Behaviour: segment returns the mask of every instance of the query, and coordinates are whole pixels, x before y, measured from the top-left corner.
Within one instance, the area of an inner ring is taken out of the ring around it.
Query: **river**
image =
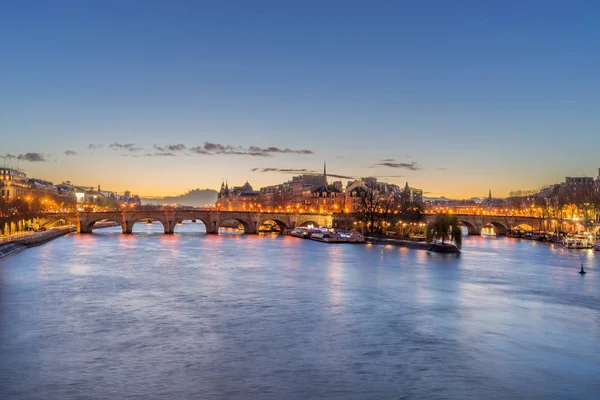
[[[515,239],[465,237],[462,256],[432,255],[424,251],[378,245],[331,245],[289,237],[237,235],[202,236],[202,224],[178,225],[175,235],[162,235],[160,224],[135,224],[134,235],[122,235],[119,228],[98,229],[93,235],[69,235],[0,261],[0,399],[238,399],[583,399],[600,398],[600,254]],[[578,274],[581,262],[589,272],[584,277]]]

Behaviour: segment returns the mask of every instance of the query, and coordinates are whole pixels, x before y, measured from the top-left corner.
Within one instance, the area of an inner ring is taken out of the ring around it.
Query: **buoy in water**
[[[584,275],[582,274],[586,274],[586,270],[585,272],[584,269],[583,264],[581,264],[581,271],[580,269],[579,274]]]

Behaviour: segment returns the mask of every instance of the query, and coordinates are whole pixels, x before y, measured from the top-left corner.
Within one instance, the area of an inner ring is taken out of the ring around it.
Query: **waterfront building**
[[[217,198],[216,206],[221,209],[232,211],[251,211],[260,208],[257,200],[259,193],[258,191],[254,191],[251,185],[247,182],[242,186],[237,186],[230,190],[227,183],[223,182]]]
[[[27,176],[24,172],[12,168],[2,167],[0,170],[0,195],[6,200],[13,200],[26,195],[29,191],[30,187]]]
[[[407,183],[403,192],[397,185],[379,182],[375,177],[366,177],[352,181],[348,181],[345,190],[342,181],[335,181],[328,184],[326,165],[324,163],[323,174],[305,174],[292,177],[289,181],[280,184],[263,187],[256,192],[247,181],[243,186],[234,186],[231,190],[227,182],[222,182],[218,195],[216,205],[219,209],[234,211],[250,211],[254,210],[270,212],[327,213],[356,213],[362,209],[365,195],[370,191],[375,191],[382,196],[392,196],[396,197],[405,196],[408,202],[423,203],[423,193],[422,189],[410,188]]]

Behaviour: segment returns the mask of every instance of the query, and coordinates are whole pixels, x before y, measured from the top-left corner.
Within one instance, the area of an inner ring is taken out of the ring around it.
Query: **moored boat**
[[[312,240],[328,243],[365,243],[365,239],[363,235],[356,231],[345,231],[341,230],[339,231],[318,231],[313,233],[310,238]]]
[[[563,239],[563,243],[564,247],[571,249],[587,249],[592,248],[595,246],[594,242],[594,238],[592,234],[586,233],[579,233],[572,236],[566,237]]]

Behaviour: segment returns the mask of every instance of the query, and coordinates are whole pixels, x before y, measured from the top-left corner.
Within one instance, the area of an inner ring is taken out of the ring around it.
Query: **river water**
[[[70,235],[0,261],[0,399],[464,399],[600,399],[600,254],[515,239],[466,237],[461,257],[437,255],[390,246],[362,245],[331,245],[293,238],[232,235],[202,236],[202,224],[180,224],[174,236],[161,235],[161,224],[136,224],[133,235],[120,235],[120,228],[99,229],[92,235]],[[577,274],[583,262],[589,274]]]

